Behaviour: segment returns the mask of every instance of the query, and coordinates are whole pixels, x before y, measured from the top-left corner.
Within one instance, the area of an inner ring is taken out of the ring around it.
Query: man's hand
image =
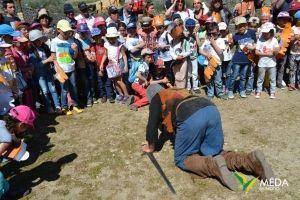
[[[144,142],[143,144],[142,142],[141,149],[144,155],[144,153],[150,153],[154,152],[154,145],[150,144],[150,145],[146,142]]]

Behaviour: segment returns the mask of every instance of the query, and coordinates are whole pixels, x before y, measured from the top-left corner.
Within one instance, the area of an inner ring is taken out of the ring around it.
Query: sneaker
[[[130,97],[131,96],[124,96],[121,102],[122,104],[126,104],[126,103]]]
[[[283,90],[284,89],[286,88],[280,83],[278,84],[277,85],[278,88]]]
[[[136,105],[132,104],[131,106],[130,104],[130,110],[134,111],[138,111],[138,107]]]
[[[276,97],[275,98],[275,93],[271,93],[270,95],[270,99],[275,99]]]
[[[256,99],[260,99],[261,95],[260,91],[259,93],[258,91],[255,96]]]
[[[252,94],[252,91],[250,90],[246,90],[246,95],[248,95],[248,96]]]
[[[62,109],[62,112],[63,114],[68,116],[74,114],[68,109]]]
[[[233,91],[228,91],[228,95],[227,95],[229,99],[234,99],[234,96]]]
[[[201,94],[201,90],[200,89],[196,89],[192,91],[197,95]]]
[[[109,99],[110,104],[111,103],[115,103],[115,99],[112,97],[110,98]]]
[[[99,102],[97,98],[93,98],[93,104],[98,104]]]
[[[124,103],[129,106],[130,105],[134,103],[134,95],[130,95],[126,102]]]
[[[93,102],[90,98],[87,102],[87,107],[92,107],[93,106]]]
[[[106,103],[107,101],[107,97],[102,97],[101,99],[101,103]]]
[[[227,95],[223,95],[225,94],[219,96],[219,98],[223,100],[228,100],[228,99]]]
[[[77,108],[79,107],[74,106],[73,109],[77,114],[78,112],[78,114],[83,112],[83,109]]]
[[[245,91],[241,91],[243,92],[240,92],[240,97],[243,98],[247,98],[246,92]]]
[[[296,90],[296,88],[294,84],[289,84],[288,89],[290,91]]]
[[[123,100],[123,96],[121,95],[117,95],[116,99],[114,99],[118,102],[121,102]]]

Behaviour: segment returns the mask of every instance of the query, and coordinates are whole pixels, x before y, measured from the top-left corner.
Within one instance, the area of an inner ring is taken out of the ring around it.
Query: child
[[[128,72],[128,68],[127,57],[124,46],[118,41],[119,34],[116,28],[114,27],[109,27],[108,29],[107,27],[107,32],[106,36],[107,42],[105,42],[104,46],[106,50],[106,54],[103,57],[102,61],[100,65],[100,69],[103,73],[104,69],[104,64],[107,58],[108,60],[108,64],[106,67],[108,78],[111,78],[117,90],[119,95],[116,99],[118,101],[125,104],[129,97],[128,91],[125,84],[122,79],[122,71],[127,72]]]
[[[276,56],[279,50],[279,46],[278,42],[274,37],[274,30],[271,25],[266,24],[262,25],[261,30],[262,35],[260,39],[258,40],[255,53],[259,56],[258,67],[259,67],[258,72],[257,88],[256,93],[256,98],[259,99],[261,95],[262,87],[265,78],[265,74],[266,70],[269,74],[270,84],[270,98],[273,99],[275,98],[276,78]]]
[[[59,20],[57,26],[58,36],[53,39],[51,43],[51,50],[55,66],[55,69],[58,71],[60,67],[64,72],[67,75],[68,79],[61,83],[61,100],[62,112],[67,115],[73,114],[68,106],[67,99],[67,95],[69,91],[74,102],[73,110],[78,113],[82,113],[84,111],[78,108],[78,100],[76,84],[75,75],[75,63],[74,58],[76,58],[78,51],[78,46],[70,40],[70,36],[72,31],[70,24],[67,20]]]
[[[222,38],[224,40],[225,44],[225,48],[223,52],[222,71],[223,84],[225,87],[225,92],[223,93],[227,94],[228,90],[228,86],[230,78],[231,70],[231,61],[233,54],[232,50],[233,42],[233,36],[229,31],[227,27],[227,24],[223,22],[222,22],[218,24],[218,25],[220,33],[220,38]]]
[[[101,103],[105,103],[108,98],[110,103],[115,103],[114,96],[114,90],[112,84],[112,82],[110,78],[109,79],[105,70],[101,71],[100,68],[101,63],[106,52],[104,45],[104,41],[102,38],[102,34],[100,29],[98,28],[93,28],[91,32],[92,39],[94,40],[94,44],[93,42],[91,48],[94,53],[95,51],[96,59],[96,64],[98,72],[98,86],[100,94],[99,94],[101,99]],[[107,63],[106,61],[103,66],[106,67]]]
[[[82,24],[77,24],[78,40],[80,41],[80,45],[84,51],[84,55],[86,67],[87,83],[86,91],[87,103],[87,107],[91,107],[93,104],[97,104],[98,103],[96,98],[95,97],[95,90],[97,79],[96,73],[97,75],[96,69],[94,64],[96,60],[95,52],[91,52],[91,44],[92,42],[90,36],[90,31],[87,24],[85,23],[80,23]]]
[[[236,46],[236,49],[232,59],[232,69],[233,71],[229,82],[228,91],[228,96],[229,100],[234,98],[234,94],[233,94],[235,82],[236,81],[238,76],[240,77],[239,82],[239,91],[240,95],[242,98],[246,98],[246,77],[248,68],[252,65],[251,61],[248,59],[247,55],[250,55],[255,48],[256,36],[255,31],[251,30],[247,28],[247,23],[246,18],[242,17],[236,17],[235,20],[235,24],[237,31],[237,32],[233,37],[233,41]]]
[[[59,101],[54,82],[54,75],[50,65],[53,61],[53,57],[51,57],[51,52],[49,48],[45,43],[46,39],[45,38],[40,30],[33,30],[29,32],[29,38],[32,43],[32,47],[31,51],[29,55],[29,62],[34,68],[34,72],[35,76],[44,96],[46,109],[48,113],[53,113],[53,109],[51,107],[51,102],[49,97],[49,93],[51,94],[54,104],[55,108],[55,112],[59,114],[61,113],[61,109]]]
[[[223,39],[219,38],[219,31],[218,26],[216,23],[212,23],[207,26],[207,38],[203,44],[200,48],[200,54],[204,55],[207,59],[206,64],[208,64],[208,60],[212,58],[213,56],[216,60],[218,65],[216,69],[215,74],[212,78],[207,85],[207,95],[209,99],[212,99],[216,93],[217,97],[226,100],[227,98],[223,91],[222,85],[222,81],[221,77],[222,75],[222,71],[221,67],[223,56],[223,52],[225,49],[225,43]]]
[[[289,86],[289,90],[292,91],[296,89],[296,88],[300,89],[300,11],[297,11],[295,14],[294,18],[295,20],[295,26],[292,27],[292,28],[294,35],[291,46],[289,62],[289,68],[290,66],[289,75],[289,82],[290,80]]]
[[[154,65],[149,66],[150,84],[159,84],[165,88],[169,88],[173,87],[171,83],[170,82],[170,77],[168,77],[168,75],[165,65],[164,67],[164,62],[163,60],[159,58]]]
[[[154,52],[149,49],[146,48],[142,50],[141,54],[143,58],[143,62],[138,68],[136,78],[133,84],[132,85],[133,90],[136,92],[136,96],[132,97],[129,103],[130,105],[130,110],[132,110],[137,111],[139,107],[146,106],[149,102],[147,98],[146,91],[147,86],[148,88],[149,83],[148,79],[149,71],[149,64],[153,63],[153,56]]]
[[[190,51],[191,51],[190,58],[191,66],[188,67],[188,76],[187,89],[194,92],[195,94],[199,94],[200,92],[199,86],[198,71],[198,63],[197,59],[198,55],[197,50],[197,46],[196,37],[194,32],[196,24],[195,20],[188,18],[185,23],[185,27],[187,30],[186,34],[185,35],[189,43]],[[191,80],[192,78],[192,82],[191,84]]]

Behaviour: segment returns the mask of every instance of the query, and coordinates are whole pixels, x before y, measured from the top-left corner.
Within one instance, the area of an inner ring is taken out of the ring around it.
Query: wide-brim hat
[[[116,28],[117,27],[109,27],[108,29],[107,27],[107,32],[105,36],[107,38],[112,38],[119,37],[119,34]]]

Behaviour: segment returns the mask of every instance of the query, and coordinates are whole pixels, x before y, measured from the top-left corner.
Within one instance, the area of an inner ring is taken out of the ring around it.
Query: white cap
[[[227,24],[225,22],[221,22],[218,24],[219,30],[226,30],[227,28]]]

